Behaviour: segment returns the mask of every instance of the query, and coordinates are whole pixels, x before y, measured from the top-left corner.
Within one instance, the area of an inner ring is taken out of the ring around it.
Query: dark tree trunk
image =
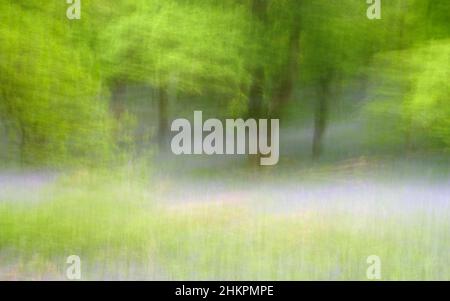
[[[22,169],[27,163],[27,156],[26,149],[28,146],[27,131],[22,121],[19,120],[20,138],[19,146],[20,152],[20,162]]]
[[[323,139],[325,132],[327,124],[328,112],[328,102],[330,85],[331,81],[331,77],[327,76],[320,81],[318,94],[318,98],[316,103],[314,115],[314,130],[313,139],[312,154],[314,159],[318,159],[322,153],[323,147]]]
[[[249,91],[249,107],[248,111],[249,117],[256,118],[261,117],[262,112],[265,75],[264,66],[259,64],[252,72],[252,82]],[[267,16],[267,0],[253,0],[251,10],[256,22],[263,24],[265,23]],[[256,37],[262,37],[264,33],[259,30],[260,29],[255,29],[254,33]],[[260,51],[265,51],[264,45]]]
[[[275,117],[279,117],[281,108],[285,104],[291,99],[294,89],[297,78],[299,65],[298,61],[300,40],[300,25],[298,20],[295,20],[290,37],[288,59],[284,68],[281,75],[279,84],[277,86],[272,99],[272,113]]]
[[[249,92],[249,109],[248,111],[249,117],[257,119],[262,116],[262,108],[264,88],[264,71],[262,67],[256,70],[253,75],[253,80]]]
[[[159,89],[158,106],[158,141],[159,148],[162,152],[167,149],[168,134],[168,93],[166,87],[162,87]]]
[[[126,85],[123,83],[117,82],[114,86],[114,87],[112,91],[111,102],[110,107],[112,112],[115,119],[119,121],[126,110],[125,100],[126,94]]]
[[[264,65],[260,63],[260,65],[254,67],[252,71],[252,81],[248,93],[248,118],[260,119],[265,113],[263,106],[265,79],[265,74]],[[265,24],[267,19],[267,8],[268,0],[252,0],[250,8],[256,23]],[[249,161],[252,166],[259,166],[260,156],[259,154],[255,155],[249,155]],[[260,27],[256,27],[254,30],[254,36],[259,39],[263,38],[264,32],[261,32]],[[263,52],[267,49],[264,44],[261,47],[261,51]]]

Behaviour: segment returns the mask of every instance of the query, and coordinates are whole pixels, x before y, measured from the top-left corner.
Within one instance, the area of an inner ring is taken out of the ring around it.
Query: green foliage
[[[22,7],[18,4],[2,4],[0,11],[2,26],[0,30],[0,111],[11,140],[10,140],[8,152],[20,154],[20,160],[25,164],[45,164],[56,165],[60,162],[86,164],[104,159],[108,155],[110,139],[108,134],[110,123],[107,104],[101,97],[101,82],[93,67],[88,46],[81,44],[74,48],[69,39],[70,32],[63,21],[56,21],[49,19],[45,12],[39,12]]]
[[[376,84],[376,93],[373,100],[367,104],[366,108],[376,123],[380,124],[379,120],[384,118],[384,124],[391,124],[390,128],[386,129],[390,133],[386,135],[402,140],[411,139],[408,143],[426,138],[431,138],[426,148],[443,146],[448,149],[450,141],[450,110],[449,86],[447,82],[449,77],[449,69],[442,66],[449,66],[450,48],[449,40],[440,40],[427,43],[426,45],[406,50],[390,52],[380,55],[375,61],[374,74],[378,74],[378,79],[373,78]]]
[[[165,1],[163,5],[160,1],[138,1],[130,14],[125,14],[116,21],[107,26],[102,34],[104,59],[106,62],[107,78],[117,81],[125,81],[143,83],[156,87],[168,87],[171,82],[175,82],[178,91],[196,94],[200,94],[208,92],[235,93],[241,83],[249,80],[245,68],[245,51],[244,42],[248,23],[246,14],[239,8],[230,9],[218,6],[205,5],[181,4],[174,1]]]
[[[64,1],[40,3],[21,1],[3,1],[0,5],[0,108],[2,138],[3,160],[20,160],[24,164],[97,164],[117,154],[117,149],[127,149],[123,156],[133,152],[132,147],[121,147],[122,144],[133,145],[135,138],[133,132],[140,126],[123,99],[118,113],[113,104],[116,89],[132,84],[148,86],[162,95],[175,94],[182,100],[199,95],[206,103],[217,100],[217,104],[226,104],[218,116],[229,113],[239,118],[249,113],[252,105],[265,112],[280,111],[290,99],[296,99],[302,108],[307,103],[322,104],[324,111],[332,110],[337,103],[328,99],[342,97],[334,87],[352,88],[357,85],[366,86],[366,97],[377,102],[367,105],[382,118],[392,116],[397,143],[403,139],[403,134],[419,129],[437,145],[448,145],[447,75],[449,30],[447,17],[450,7],[447,1],[413,0],[395,0],[382,3],[382,20],[368,20],[366,16],[367,3],[359,0],[332,1],[326,0],[253,0],[237,1],[200,0],[194,1],[168,0],[163,2],[154,0],[121,1],[83,0],[81,20],[69,20],[64,16],[68,5]],[[371,82],[376,71],[383,83],[375,91]],[[161,97],[161,110],[167,110],[168,97]],[[310,90],[315,91],[309,99],[300,98]],[[151,107],[152,95],[145,95],[145,99]],[[389,97],[383,92],[395,85]],[[298,114],[297,119],[305,119],[304,115]],[[325,113],[321,122],[326,125]]]
[[[450,76],[450,69],[444,66],[450,66],[450,40],[444,40],[442,41],[435,41],[426,46],[413,51],[409,61],[416,71],[411,75],[412,87],[410,93],[407,94],[406,105],[406,114],[408,114],[414,124],[423,128],[433,137],[437,139],[446,145],[447,149],[450,149],[450,87],[448,83]]]

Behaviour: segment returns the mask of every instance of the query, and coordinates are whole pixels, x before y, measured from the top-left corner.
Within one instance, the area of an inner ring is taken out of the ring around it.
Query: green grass
[[[48,190],[48,201],[37,203],[0,203],[0,279],[65,279],[66,257],[73,254],[81,256],[83,279],[113,279],[230,280],[328,280],[366,280],[366,257],[377,254],[382,260],[382,280],[450,279],[450,221],[421,213],[410,216],[401,215],[382,218],[375,215],[359,216],[347,213],[305,212],[294,212],[290,214],[268,214],[256,213],[244,206],[228,205],[206,205],[165,207],[153,204],[151,188],[123,178],[92,177],[84,174],[69,177]]]

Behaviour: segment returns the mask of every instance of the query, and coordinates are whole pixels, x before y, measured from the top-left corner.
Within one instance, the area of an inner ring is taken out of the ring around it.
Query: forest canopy
[[[158,1],[154,0],[82,1],[80,19],[71,20],[65,16],[69,5],[64,1],[33,2],[22,0],[4,0],[0,4],[0,100],[1,160],[9,164],[48,166],[88,164],[95,165],[116,162],[137,154],[140,145],[165,147],[170,116],[193,103],[216,108],[215,115],[262,118],[277,117],[312,124],[311,155],[318,159],[325,151],[324,138],[335,111],[340,110],[362,116],[369,136],[379,144],[388,142],[393,148],[448,151],[450,144],[449,59],[450,53],[449,30],[450,2],[443,0],[395,0],[382,2],[380,19],[370,20],[366,14],[369,5],[363,0],[235,0],[229,1],[207,0],[188,1],[174,0]],[[131,87],[139,87],[139,110],[128,96]],[[356,87],[361,93],[350,96],[346,91]],[[155,124],[150,130],[145,123]],[[155,113],[144,114],[147,109]]]

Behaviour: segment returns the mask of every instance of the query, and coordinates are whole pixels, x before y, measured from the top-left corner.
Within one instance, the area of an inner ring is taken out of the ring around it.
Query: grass
[[[361,216],[339,212],[293,212],[289,214],[257,213],[244,206],[211,204],[190,206],[165,207],[153,203],[151,188],[123,177],[100,177],[83,174],[65,178],[49,189],[47,201],[36,203],[0,203],[0,279],[64,279],[67,256],[75,254],[81,257],[83,279],[236,280],[366,280],[367,259],[368,255],[378,255],[382,261],[382,280],[450,280],[450,220],[419,211],[411,215],[385,216],[373,215]]]

